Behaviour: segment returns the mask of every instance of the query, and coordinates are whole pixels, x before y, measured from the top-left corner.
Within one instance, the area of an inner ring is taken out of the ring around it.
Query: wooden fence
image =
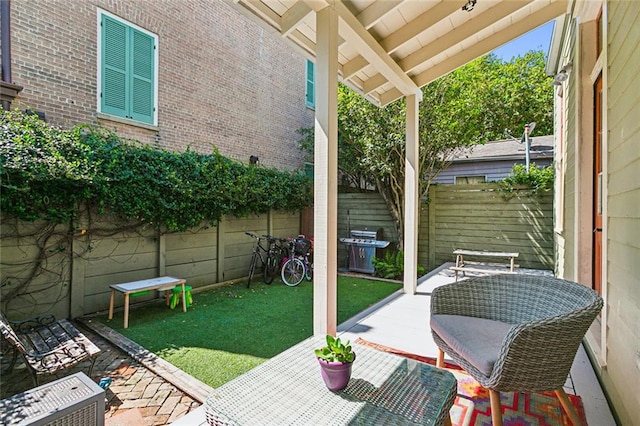
[[[457,185],[435,186],[430,187],[429,202],[421,204],[418,243],[418,262],[430,270],[448,261],[456,261],[452,250],[459,248],[472,250],[511,251],[519,252],[518,264],[522,267],[538,269],[553,269],[554,261],[553,222],[553,194],[547,193],[537,196],[530,196],[530,189],[524,188],[515,189],[510,199],[505,200],[495,185]],[[347,236],[346,216],[349,210],[351,218],[351,230],[368,225],[372,228],[384,228],[385,237],[397,243],[397,235],[392,218],[379,194],[372,192],[355,194],[339,194],[338,209],[338,236]]]
[[[81,224],[56,227],[54,232],[47,236],[48,228],[39,222],[33,224],[3,220],[1,225],[2,237],[0,244],[1,262],[0,276],[2,309],[12,320],[46,312],[52,313],[58,317],[75,317],[107,309],[109,304],[110,284],[132,281],[166,275],[184,278],[191,287],[195,288],[246,277],[254,241],[243,233],[249,231],[259,235],[296,236],[299,232],[299,213],[273,212],[269,214],[244,218],[225,218],[216,226],[179,233],[159,234],[152,230],[138,229],[126,232],[105,232],[109,224],[95,224],[91,229],[103,229],[102,233],[84,232]],[[135,299],[141,301],[157,297],[151,294]]]
[[[529,196],[530,189],[515,189],[510,200],[505,200],[495,185],[461,185],[435,186],[430,189],[427,214],[421,214],[421,231],[428,228],[426,245],[423,241],[421,246],[427,248],[428,266],[432,268],[445,262],[455,260],[452,250],[459,249],[519,252],[518,263],[521,267],[553,270],[554,264],[553,220],[553,193],[546,193],[540,196]]]
[[[84,233],[82,222],[66,226],[49,227],[45,224],[1,221],[0,259],[1,307],[13,319],[46,312],[62,317],[75,317],[107,309],[110,284],[167,275],[183,278],[195,288],[245,277],[254,241],[245,235],[244,231],[279,236],[294,236],[300,232],[300,213],[273,213],[245,218],[224,218],[217,226],[185,232],[160,235],[151,229],[120,232]],[[505,201],[494,185],[474,185],[432,186],[430,193],[430,203],[421,205],[419,230],[418,261],[429,270],[454,259],[453,250],[459,248],[474,250],[518,251],[520,267],[553,270],[554,256],[552,208],[552,194],[531,198],[526,190],[516,190],[510,200]],[[398,238],[392,218],[382,198],[376,193],[341,193],[338,200],[338,237],[348,236],[351,229],[383,230],[384,239],[397,243]],[[347,267],[346,246],[339,244],[338,267]],[[155,295],[147,295],[136,300],[150,299]]]

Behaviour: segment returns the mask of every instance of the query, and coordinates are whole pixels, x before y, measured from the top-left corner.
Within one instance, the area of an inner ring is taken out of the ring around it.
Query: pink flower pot
[[[318,358],[318,361],[320,365],[321,375],[328,389],[332,391],[336,391],[344,389],[347,385],[350,379],[351,375],[352,363],[328,362]]]

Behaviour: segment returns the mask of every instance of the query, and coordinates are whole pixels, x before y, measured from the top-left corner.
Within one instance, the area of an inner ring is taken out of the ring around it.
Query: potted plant
[[[356,357],[356,355],[351,346],[349,341],[342,342],[340,338],[336,338],[331,335],[326,335],[326,346],[315,350],[315,354],[321,367],[321,375],[328,389],[332,391],[337,391],[345,388],[350,380],[352,364]]]

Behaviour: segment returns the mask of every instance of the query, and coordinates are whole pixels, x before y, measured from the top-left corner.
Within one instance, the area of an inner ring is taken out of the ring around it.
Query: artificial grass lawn
[[[193,304],[185,314],[181,310],[181,304],[172,311],[162,303],[153,304],[131,310],[128,329],[123,329],[123,312],[116,312],[110,322],[105,315],[95,318],[210,386],[217,387],[238,376],[313,334],[312,316],[313,284],[305,281],[295,288],[286,286],[277,279],[270,285],[252,282],[250,290],[244,284],[222,287],[193,295]],[[342,323],[373,304],[401,288],[401,284],[351,277],[338,276],[338,324]]]

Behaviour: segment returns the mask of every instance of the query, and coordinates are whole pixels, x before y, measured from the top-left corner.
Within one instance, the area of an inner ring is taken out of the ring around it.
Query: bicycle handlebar
[[[249,232],[245,231],[245,234],[257,240],[265,239],[269,242],[277,242],[275,241],[285,242],[289,239],[274,237],[270,235],[264,235],[263,233],[262,237],[259,236],[251,232]]]

